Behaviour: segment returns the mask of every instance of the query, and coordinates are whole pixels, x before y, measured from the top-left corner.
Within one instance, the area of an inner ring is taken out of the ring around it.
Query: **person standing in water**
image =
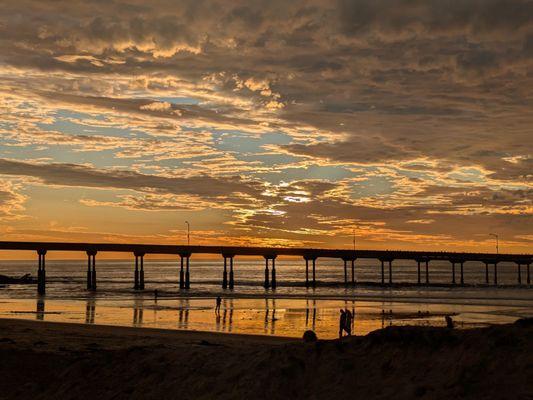
[[[344,329],[345,331],[346,325],[346,314],[344,310],[340,308],[339,330],[339,338],[342,338],[343,334]]]
[[[219,296],[217,296],[216,301],[215,314],[219,314],[220,313],[221,301],[221,297]]]
[[[344,329],[348,335],[348,336],[352,336],[351,335],[353,316],[350,310],[349,311],[347,307],[345,310],[345,327]]]

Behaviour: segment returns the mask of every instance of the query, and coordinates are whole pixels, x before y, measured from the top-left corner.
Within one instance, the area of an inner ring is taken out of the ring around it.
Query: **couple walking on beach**
[[[340,310],[339,332],[339,338],[343,337],[343,333],[346,332],[348,336],[352,336],[351,335],[353,316],[352,312],[346,308],[345,310],[341,309]]]

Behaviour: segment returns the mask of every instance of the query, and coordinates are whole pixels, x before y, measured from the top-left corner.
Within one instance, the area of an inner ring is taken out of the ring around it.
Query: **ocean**
[[[144,263],[146,291],[136,293],[133,289],[134,260],[96,260],[98,289],[95,293],[86,291],[86,260],[46,260],[47,291],[45,296],[37,296],[36,285],[7,285],[0,288],[0,318],[28,318],[48,321],[104,324],[171,329],[200,330],[299,337],[308,329],[314,329],[320,337],[330,338],[338,335],[339,308],[352,308],[356,315],[354,330],[357,335],[391,325],[411,324],[420,325],[444,325],[444,315],[452,315],[458,327],[470,327],[512,322],[518,318],[533,317],[533,289],[526,285],[526,267],[522,266],[522,285],[517,284],[517,265],[502,263],[498,265],[498,287],[485,286],[485,264],[470,262],[464,264],[465,287],[451,285],[451,263],[434,261],[430,263],[430,282],[441,286],[416,286],[417,276],[416,262],[399,261],[393,262],[393,287],[381,287],[375,284],[381,281],[380,264],[371,260],[356,260],[356,286],[344,287],[343,263],[339,260],[318,259],[316,268],[317,288],[305,288],[305,263],[301,260],[276,260],[277,284],[276,290],[263,288],[264,260],[234,258],[235,288],[231,290],[221,288],[223,261],[191,259],[191,289],[179,291],[179,259],[174,261],[153,259],[146,255]],[[37,260],[0,261],[0,275],[20,276],[26,273],[36,276]],[[214,313],[214,298],[220,295],[224,299],[220,315]],[[491,265],[489,282],[493,283],[493,269]],[[456,281],[459,282],[459,266],[456,266]],[[422,282],[426,278],[422,267]]]

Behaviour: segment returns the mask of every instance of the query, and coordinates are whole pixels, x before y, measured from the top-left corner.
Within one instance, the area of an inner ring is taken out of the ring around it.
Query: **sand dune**
[[[80,325],[11,320],[0,320],[0,399],[215,399],[409,399],[416,398],[439,399],[462,398],[499,399],[525,399],[533,397],[533,322],[527,319],[515,324],[461,331],[441,328],[395,327],[383,329],[362,337],[305,344],[299,341],[270,337]]]

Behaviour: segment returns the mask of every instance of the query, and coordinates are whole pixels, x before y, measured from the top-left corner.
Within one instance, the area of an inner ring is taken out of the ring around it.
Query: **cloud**
[[[1,185],[2,189],[0,189],[0,220],[5,221],[20,218],[20,214],[24,209],[24,203],[27,197],[20,193],[19,194],[20,186],[5,180],[0,180]]]
[[[0,159],[0,174],[4,175],[32,177],[48,185],[87,187],[104,189],[109,188],[126,189],[144,192],[156,192],[166,194],[182,195],[187,194],[207,198],[227,197],[243,195],[251,198],[260,197],[260,189],[255,182],[246,182],[238,178],[215,178],[207,176],[195,176],[184,178],[176,176],[163,176],[142,174],[137,172],[121,170],[109,170],[97,169],[89,166],[76,164],[61,164],[57,163],[49,164],[24,162],[4,159]]]
[[[145,104],[140,106],[141,111],[142,110],[155,111],[168,111],[172,109],[172,107],[170,103],[166,102],[152,102],[154,103]]]
[[[184,196],[195,197],[190,207],[197,211],[223,197],[216,207],[233,210],[238,217],[221,216],[236,229],[249,229],[265,238],[279,229],[278,242],[288,235],[296,242],[331,239],[332,232],[359,221],[367,238],[405,240],[416,237],[429,242],[467,240],[478,226],[497,227],[518,241],[530,234],[522,225],[531,216],[532,138],[531,89],[533,85],[533,2],[526,0],[423,1],[419,0],[325,0],[233,2],[184,0],[179,2],[130,0],[105,2],[4,0],[0,17],[0,134],[2,138],[0,174],[28,178],[43,184],[132,190],[136,193],[110,200],[84,199],[85,205],[121,207],[130,210],[185,210]],[[106,160],[122,167],[112,169],[90,152],[113,154]],[[90,115],[77,120],[59,116],[60,111]],[[2,193],[3,205],[19,189]],[[223,135],[239,133],[240,140],[230,141]],[[320,179],[309,179],[312,170]]]

